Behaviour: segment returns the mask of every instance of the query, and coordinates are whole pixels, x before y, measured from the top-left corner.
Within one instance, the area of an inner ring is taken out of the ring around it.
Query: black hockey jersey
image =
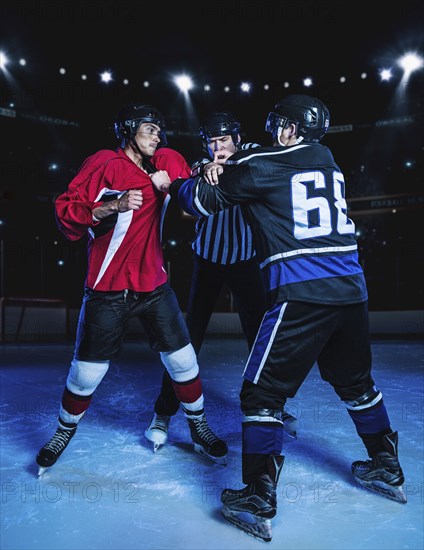
[[[201,177],[173,181],[170,190],[171,196],[177,196],[182,208],[193,215],[209,215],[239,203],[245,217],[252,229],[255,247],[270,301],[299,301],[326,304],[348,304],[359,303],[367,300],[367,292],[363,269],[359,264],[354,222],[347,217],[344,176],[334,160],[330,149],[318,143],[308,143],[287,147],[261,147],[251,150],[238,152],[227,161],[228,166],[219,179],[219,185],[211,186]]]

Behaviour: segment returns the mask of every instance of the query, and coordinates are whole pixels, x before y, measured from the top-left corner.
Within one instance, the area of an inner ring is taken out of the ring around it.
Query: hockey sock
[[[279,416],[279,411],[274,411],[270,409],[259,409],[245,414],[242,424],[242,465],[243,483],[248,484],[254,479],[267,471],[267,460],[269,455],[280,455],[282,451],[283,441],[283,423]]]
[[[109,361],[84,361],[74,358],[71,363],[66,383],[65,389],[63,393],[59,416],[63,423],[72,425],[78,423],[89,406],[94,392],[106,373],[109,367]]]
[[[190,344],[178,350],[170,352],[160,352],[161,359],[171,377],[176,396],[181,403],[185,414],[189,418],[197,418],[204,413],[204,400],[201,381],[199,375],[199,368],[197,362],[197,358],[193,346]]]
[[[59,418],[66,429],[69,425],[76,425],[85,413],[91,403],[92,395],[87,396],[83,396],[75,394],[66,387],[63,392],[61,405],[60,409]]]
[[[185,414],[187,418],[199,418],[204,412],[204,400],[201,381],[198,374],[195,378],[184,383],[177,382],[173,381],[173,386],[177,397],[181,403]]]
[[[353,402],[345,402],[350,416],[355,425],[358,434],[361,438],[367,450],[369,456],[372,457],[384,450],[382,439],[384,435],[392,432],[389,419],[386,408],[384,404],[382,394],[374,388],[374,391],[368,395],[364,395],[365,399],[360,398]]]

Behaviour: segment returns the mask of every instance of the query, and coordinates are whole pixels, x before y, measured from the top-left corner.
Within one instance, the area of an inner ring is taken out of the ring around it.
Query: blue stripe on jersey
[[[268,269],[264,270],[265,279],[268,290],[272,290],[278,287],[293,283],[332,277],[340,277],[354,275],[364,272],[358,261],[358,253],[333,256],[311,257],[306,257],[294,259],[273,264]]]
[[[184,204],[184,210],[188,213],[194,216],[198,217],[199,215],[197,211],[193,206],[192,191],[195,179],[188,179],[181,187],[178,192],[178,198],[179,202]]]
[[[283,425],[278,422],[266,422],[261,423],[242,423],[242,450],[243,454],[280,455],[281,454],[283,442]]]
[[[253,383],[257,383],[266,361],[277,331],[280,324],[283,318],[285,310],[288,302],[276,304],[266,312],[264,316],[256,337],[255,342],[248,359],[243,373],[243,377]]]

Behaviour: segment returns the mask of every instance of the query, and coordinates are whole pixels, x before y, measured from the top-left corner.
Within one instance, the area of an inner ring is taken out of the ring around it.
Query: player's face
[[[160,142],[160,127],[152,123],[141,123],[135,136],[136,141],[138,146],[143,153],[148,156],[151,156],[155,153],[156,149]]]
[[[232,154],[236,152],[236,146],[231,135],[226,135],[224,136],[220,136],[209,138],[208,143],[208,150],[211,157],[218,156],[220,151],[227,152],[224,158],[228,158],[228,152]]]

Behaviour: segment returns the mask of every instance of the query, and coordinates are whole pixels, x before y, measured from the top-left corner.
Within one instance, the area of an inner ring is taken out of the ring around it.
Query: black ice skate
[[[159,415],[154,413],[149,425],[145,431],[145,437],[153,443],[153,451],[155,452],[167,442],[168,435],[168,431],[170,420],[170,416],[163,415]]]
[[[191,437],[194,443],[194,450],[200,454],[217,463],[226,466],[227,464],[226,455],[228,451],[228,448],[225,442],[217,437],[212,431],[207,422],[205,415],[204,415],[199,419],[195,419],[187,418],[190,430]]]
[[[221,511],[225,519],[248,534],[263,541],[268,542],[272,540],[272,530],[271,519],[276,515],[277,505],[276,488],[284,461],[284,456],[270,456],[268,460],[268,473],[262,475],[247,485],[244,489],[238,490],[225,489],[221,495],[221,500],[224,506]]]
[[[41,448],[36,458],[36,462],[39,467],[38,476],[42,475],[50,466],[54,465],[73,437],[76,431],[76,427],[69,429],[64,429],[59,426],[50,441]]]
[[[386,451],[381,452],[370,460],[364,461],[355,461],[351,466],[354,477],[363,487],[378,493],[392,500],[403,503],[407,503],[407,498],[403,490],[404,476],[398,460],[397,445],[398,447],[398,432],[394,432],[383,437],[383,445]]]

